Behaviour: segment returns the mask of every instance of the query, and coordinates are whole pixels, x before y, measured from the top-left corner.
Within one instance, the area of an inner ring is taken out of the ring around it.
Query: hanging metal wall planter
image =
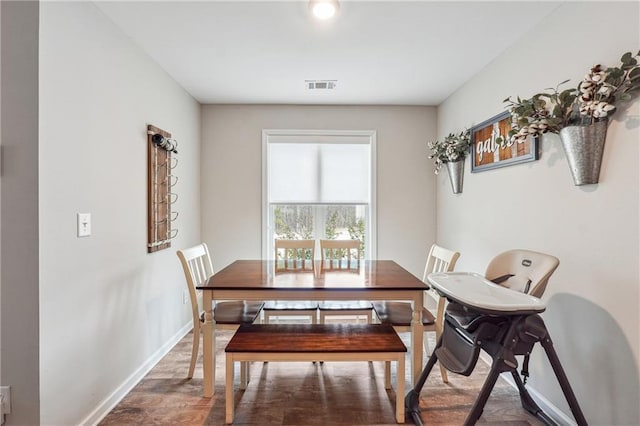
[[[561,129],[559,133],[573,179],[575,185],[578,186],[598,183],[600,170],[606,137],[608,122],[606,119],[589,125],[577,126],[568,126]]]
[[[452,189],[454,194],[462,193],[463,183],[464,170],[464,166],[465,162],[463,157],[463,159],[453,162],[447,162],[446,164]]]

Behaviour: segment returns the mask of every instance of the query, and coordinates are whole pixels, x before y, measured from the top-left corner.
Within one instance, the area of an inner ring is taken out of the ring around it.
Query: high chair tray
[[[535,297],[497,285],[477,273],[467,272],[449,272],[447,273],[433,273],[428,275],[427,279],[430,285],[449,299],[482,312],[490,314],[500,314],[504,315],[542,313],[546,308],[546,303]]]

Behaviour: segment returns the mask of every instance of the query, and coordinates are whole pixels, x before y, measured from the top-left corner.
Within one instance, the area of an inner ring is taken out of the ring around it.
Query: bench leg
[[[232,424],[234,419],[234,391],[233,387],[234,381],[234,359],[233,354],[228,352],[226,356],[225,393],[225,424]],[[397,384],[396,391],[396,419],[397,423],[405,423],[405,413],[404,396],[406,380],[405,379],[405,353],[400,353],[395,360],[397,368],[397,376],[396,380]],[[390,367],[391,361],[385,361],[385,389],[391,389],[391,369]],[[240,362],[241,378],[241,382],[244,380],[242,376],[248,378],[248,373],[249,361]]]
[[[405,359],[403,353],[402,356],[398,358],[397,363],[397,378],[396,401],[396,419],[397,423],[405,423],[405,408],[404,404],[405,384]]]
[[[246,390],[249,380],[249,370],[250,362],[240,362],[240,389],[242,390]]]
[[[389,361],[385,361],[384,364],[384,385],[387,390],[391,389],[391,362]]]
[[[225,424],[232,424],[234,417],[234,394],[233,390],[234,374],[234,365],[233,356],[227,353],[226,358],[225,390]]]

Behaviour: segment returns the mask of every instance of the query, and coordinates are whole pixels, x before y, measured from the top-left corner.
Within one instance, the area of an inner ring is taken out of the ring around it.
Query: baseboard
[[[110,395],[97,406],[80,424],[83,425],[96,425],[125,397],[157,363],[191,330],[193,326],[192,321],[190,321],[184,326],[153,354],[131,375]]]
[[[542,410],[554,420],[560,424],[572,426],[576,426],[577,424],[573,418],[567,415],[548,400],[533,388],[527,385],[527,389],[531,395],[538,404]],[[515,387],[515,382],[511,384]]]
[[[570,426],[576,426],[576,422],[573,418],[568,416],[540,393],[527,384],[526,388],[530,395],[544,412],[555,421],[560,424]],[[500,377],[506,380],[513,388],[517,390],[517,387],[511,375],[501,374]],[[490,366],[492,362],[491,356],[482,352],[480,358]]]

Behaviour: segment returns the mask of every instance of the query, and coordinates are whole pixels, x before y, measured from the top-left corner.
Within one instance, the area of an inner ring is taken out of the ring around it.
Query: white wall
[[[462,253],[456,269],[483,272],[489,260],[499,252],[512,248],[527,248],[556,255],[561,262],[545,294],[548,305],[544,318],[582,408],[591,424],[606,425],[640,425],[639,360],[640,347],[639,316],[639,185],[640,102],[636,100],[629,110],[619,110],[609,128],[599,185],[574,187],[558,135],[543,137],[541,159],[536,162],[470,175],[467,160],[464,193],[452,195],[445,172],[437,181],[437,219],[438,241]],[[502,100],[510,95],[528,96],[569,78],[576,84],[594,63],[617,65],[623,52],[637,52],[640,39],[640,5],[636,2],[619,3],[605,2],[574,3],[568,1],[551,14],[545,21],[478,74],[438,108],[438,134],[440,138],[450,131],[484,121],[503,110]],[[539,350],[532,360],[530,385],[566,413],[568,408],[543,353]]]
[[[2,172],[0,192],[3,200],[1,214],[1,234],[2,262],[0,267],[2,284],[0,329],[2,352],[0,383],[4,386],[11,386],[12,400],[12,413],[7,416],[6,424],[27,425],[38,424],[40,417],[38,393],[39,388],[38,345],[38,127],[38,2],[11,2],[3,1],[0,5],[2,11],[1,88],[1,107]]]
[[[111,394],[119,392],[136,377],[175,340],[190,322],[190,314],[181,297],[186,282],[174,250],[198,243],[200,239],[200,109],[199,104],[124,36],[91,2],[41,2],[40,42],[40,340],[41,424],[69,425],[93,420],[114,401]],[[146,124],[153,124],[170,132],[179,142],[179,163],[173,174],[179,177],[176,227],[180,231],[171,249],[147,255],[147,163]],[[92,235],[87,238],[76,238],[76,216],[78,212],[92,213]]]
[[[262,129],[306,129],[377,130],[377,228],[378,259],[394,259],[411,272],[421,277],[428,249],[435,237],[435,207],[434,178],[427,159],[426,142],[435,137],[435,107],[358,106],[221,105],[207,105],[202,107],[202,237],[210,246],[215,268],[219,270],[236,259],[261,258],[261,133]]]

